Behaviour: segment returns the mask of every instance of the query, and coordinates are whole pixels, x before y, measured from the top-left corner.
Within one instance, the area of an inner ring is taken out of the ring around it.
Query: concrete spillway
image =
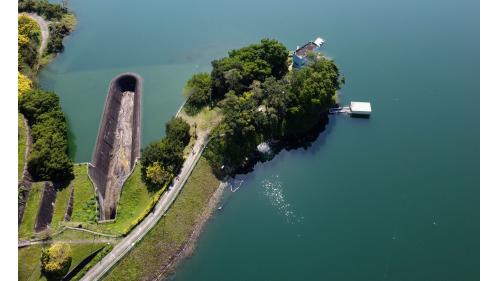
[[[96,189],[98,196],[100,216],[100,220],[111,220],[115,218],[116,214],[116,208],[124,182],[125,182],[135,165],[136,161],[140,156],[141,122],[142,78],[136,74],[130,73],[125,73],[114,78],[110,83],[105,105],[102,115],[100,127],[95,146],[91,165],[89,165],[89,175]]]

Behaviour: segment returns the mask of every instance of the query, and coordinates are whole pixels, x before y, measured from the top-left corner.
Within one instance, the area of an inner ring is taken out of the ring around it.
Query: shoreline
[[[167,264],[163,268],[156,272],[154,277],[149,280],[163,280],[168,277],[176,270],[177,266],[187,258],[191,256],[196,248],[198,240],[202,233],[204,228],[213,215],[216,210],[218,205],[222,198],[227,182],[221,182],[218,188],[214,191],[205,207],[195,223],[192,231],[189,237],[187,242],[172,256],[168,260]]]

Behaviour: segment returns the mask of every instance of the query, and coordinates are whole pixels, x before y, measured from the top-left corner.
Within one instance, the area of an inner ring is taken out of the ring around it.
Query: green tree
[[[148,177],[148,168],[154,165],[156,162],[167,171],[171,172],[172,176],[173,175],[177,174],[180,170],[183,160],[183,154],[182,154],[184,147],[181,142],[166,138],[159,141],[153,142],[143,149],[141,159],[143,163],[141,170],[141,174],[144,181],[151,187],[158,188],[162,186],[153,181],[151,177]]]
[[[170,120],[170,121],[166,123],[166,138],[170,139],[171,140],[180,142],[183,147],[187,145],[189,143],[190,139],[190,125],[183,119],[179,117],[175,117]]]
[[[184,92],[187,97],[186,108],[188,112],[193,115],[199,111],[203,106],[209,105],[211,98],[211,77],[209,73],[204,72],[195,74],[188,80],[185,87]]]
[[[165,168],[158,162],[154,162],[153,164],[149,165],[146,169],[146,176],[148,180],[152,183],[157,186],[163,186],[171,181],[173,177],[173,175],[170,167],[166,168]]]
[[[54,243],[50,248],[46,248],[42,249],[41,258],[40,256],[41,266],[41,270],[44,275],[50,280],[60,280],[69,270],[71,263],[72,259],[71,254],[71,248],[69,244],[63,243]]]

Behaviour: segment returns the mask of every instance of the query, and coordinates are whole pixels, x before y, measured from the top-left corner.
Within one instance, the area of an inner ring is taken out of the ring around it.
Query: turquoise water
[[[244,183],[237,192],[225,194],[224,207],[207,225],[193,256],[181,264],[173,280],[479,280],[479,2],[470,0],[456,1],[404,0],[280,1],[265,0],[247,1],[235,0],[193,1],[72,0],[71,4],[79,19],[78,28],[66,42],[66,51],[41,73],[40,84],[59,93],[74,136],[76,161],[90,161],[109,80],[124,71],[135,71],[144,77],[143,123],[143,144],[163,135],[164,122],[174,114],[183,101],[182,86],[192,73],[210,69],[210,61],[225,54],[228,50],[268,37],[277,38],[291,49],[318,36],[327,39],[322,52],[336,60],[346,76],[346,85],[342,92],[343,100],[371,101],[373,110],[372,119],[352,119],[346,116],[332,116],[326,129],[312,146],[305,150],[282,151],[274,160],[258,164],[253,172],[243,177]]]

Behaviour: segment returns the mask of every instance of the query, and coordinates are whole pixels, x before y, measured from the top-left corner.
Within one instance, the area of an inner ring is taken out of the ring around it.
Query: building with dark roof
[[[315,41],[310,41],[301,47],[298,47],[296,51],[293,54],[293,67],[298,68],[302,67],[306,62],[307,60],[307,54],[311,52],[313,52],[320,48],[325,41],[325,40],[319,37],[314,40]]]

